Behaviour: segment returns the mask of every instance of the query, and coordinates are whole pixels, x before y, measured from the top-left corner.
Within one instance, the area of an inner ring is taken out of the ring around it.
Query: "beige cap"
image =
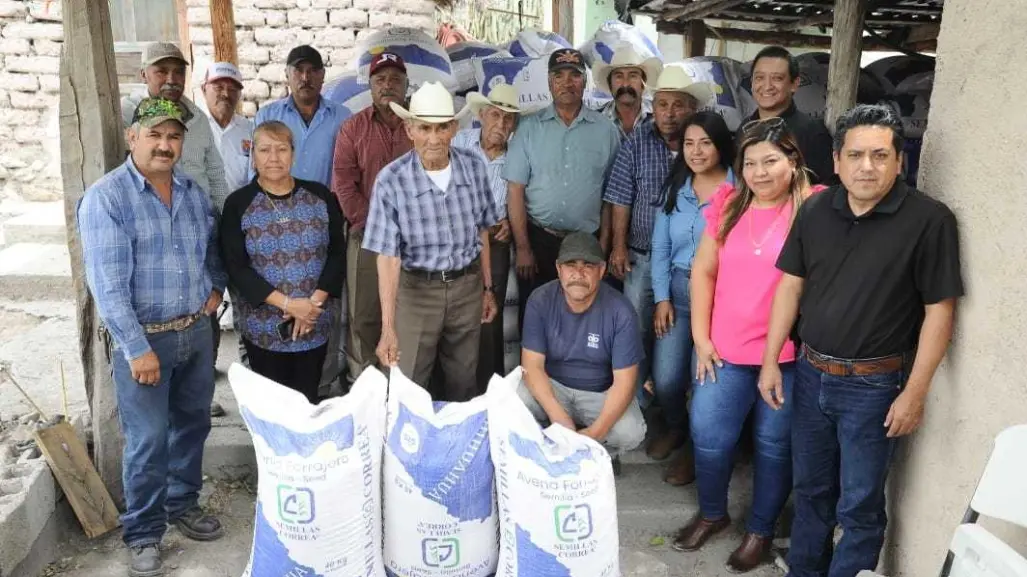
[[[154,42],[146,45],[142,54],[142,67],[146,68],[162,60],[169,59],[174,59],[179,61],[188,66],[189,62],[185,57],[177,45],[169,42]]]

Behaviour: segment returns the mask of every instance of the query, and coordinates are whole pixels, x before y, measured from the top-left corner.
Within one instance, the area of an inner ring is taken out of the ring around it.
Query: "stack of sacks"
[[[610,63],[615,52],[623,46],[631,46],[637,53],[645,58],[657,58],[663,61],[663,56],[654,42],[650,39],[639,29],[632,25],[616,20],[609,20],[601,25],[592,38],[579,48],[583,55],[589,68],[593,70],[598,63]],[[611,100],[613,96],[598,88],[586,93],[585,99],[588,105],[597,109]],[[647,80],[651,84],[656,83],[656,78],[651,78]],[[645,98],[652,98],[647,93]]]
[[[863,71],[876,78],[884,91],[888,94],[894,94],[898,86],[908,77],[926,72],[934,72],[936,60],[932,58],[921,58],[903,55],[897,55],[878,60],[866,66]]]
[[[411,93],[426,82],[440,82],[451,91],[455,91],[456,83],[452,71],[452,64],[446,51],[436,40],[421,30],[397,27],[380,30],[366,37],[358,43],[355,58],[351,65],[351,70],[327,83],[321,92],[325,97],[342,104],[355,113],[371,105],[368,71],[373,56],[389,50],[405,60]]]
[[[730,58],[712,57],[693,57],[677,63],[668,64],[665,66],[679,66],[685,69],[693,81],[707,83],[713,86],[716,93],[715,101],[699,103],[701,108],[711,110],[723,116],[730,130],[735,131],[742,123],[743,119],[755,111],[756,106],[751,94],[737,88],[741,80],[742,64]]]
[[[919,167],[919,159],[926,130],[934,79],[934,71],[926,71],[908,77],[899,83],[888,102],[898,113],[902,119],[906,141],[904,150],[905,156],[903,165],[906,183],[916,187]]]
[[[570,48],[571,44],[557,33],[548,31],[543,31],[531,28],[520,31],[515,38],[505,47],[513,57],[538,58],[549,54],[561,48]]]
[[[457,95],[465,96],[468,91],[478,90],[478,85],[476,80],[473,59],[497,56],[502,57],[510,57],[511,55],[508,51],[502,48],[478,41],[469,41],[453,44],[446,49],[451,62]]]

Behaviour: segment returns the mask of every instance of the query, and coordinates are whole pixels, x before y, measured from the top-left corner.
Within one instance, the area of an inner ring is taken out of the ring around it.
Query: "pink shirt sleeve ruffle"
[[[721,219],[729,201],[736,193],[734,185],[725,182],[720,185],[711,198],[709,203],[703,210],[703,215],[706,221],[705,232],[716,239],[720,225]]]

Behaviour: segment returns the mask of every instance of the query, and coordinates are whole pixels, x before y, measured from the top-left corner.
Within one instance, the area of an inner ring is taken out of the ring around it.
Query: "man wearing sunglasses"
[[[752,94],[758,106],[757,111],[747,120],[752,121],[780,118],[786,123],[795,136],[808,168],[812,171],[811,180],[813,184],[833,184],[837,182],[833,167],[832,148],[832,137],[822,122],[798,110],[794,102],[794,96],[800,85],[800,71],[798,62],[784,47],[770,46],[760,51],[753,61],[751,71]],[[745,122],[739,130],[739,136],[744,130]]]

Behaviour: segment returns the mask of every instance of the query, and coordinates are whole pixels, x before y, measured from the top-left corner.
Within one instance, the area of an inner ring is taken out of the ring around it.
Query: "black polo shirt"
[[[813,184],[825,184],[830,185],[838,182],[834,172],[833,155],[833,139],[823,122],[799,111],[793,101],[790,105],[780,116],[786,123],[795,136],[808,168],[815,173],[811,177]],[[760,119],[758,111],[747,119],[747,122]],[[744,122],[739,128],[736,138],[740,141]]]
[[[777,262],[779,270],[805,279],[800,305],[799,335],[804,343],[821,353],[845,359],[875,358],[912,351],[917,343],[926,305],[965,294],[960,272],[958,236],[955,216],[946,205],[897,180],[895,186],[873,210],[857,218],[851,211],[844,186],[837,185],[811,197],[801,208]]]

